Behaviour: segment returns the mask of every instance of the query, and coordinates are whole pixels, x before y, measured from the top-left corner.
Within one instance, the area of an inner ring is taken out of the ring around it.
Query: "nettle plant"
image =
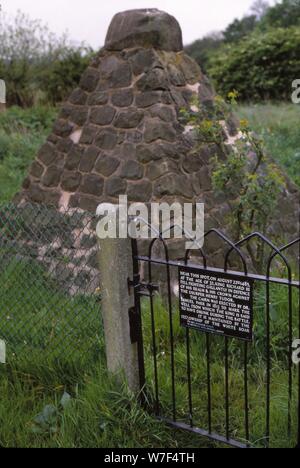
[[[248,121],[242,119],[239,123],[238,134],[234,139],[234,143],[232,147],[228,138],[227,123],[233,120],[233,113],[237,104],[238,93],[234,91],[228,94],[227,100],[217,95],[211,105],[199,105],[199,100],[192,102],[191,111],[181,110],[181,116],[185,123],[193,127],[196,140],[194,151],[204,144],[216,146],[216,153],[212,160],[212,183],[215,194],[224,198],[230,209],[227,222],[237,241],[256,230],[266,235],[268,226],[277,206],[280,193],[285,189],[286,185],[284,177],[280,170],[266,154],[263,140],[252,131]],[[256,269],[260,270],[263,262],[264,254],[264,246],[263,244],[254,252],[249,245],[249,253]]]

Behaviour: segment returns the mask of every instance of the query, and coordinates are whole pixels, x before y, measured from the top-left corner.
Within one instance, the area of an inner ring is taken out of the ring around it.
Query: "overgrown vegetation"
[[[181,433],[174,435],[174,431],[159,423],[141,407],[137,398],[126,387],[107,375],[102,324],[98,297],[94,295],[71,297],[59,289],[39,264],[10,261],[1,250],[0,283],[0,306],[1,314],[0,337],[6,341],[8,363],[0,366],[0,447],[71,447],[75,448],[108,447],[187,447],[202,444],[197,439]]]
[[[75,368],[68,364],[46,363],[36,361],[20,367],[11,363],[0,370],[0,388],[1,392],[0,413],[0,443],[1,447],[60,448],[163,448],[167,447],[174,448],[207,446],[206,442],[190,435],[177,432],[158,422],[141,407],[136,396],[131,393],[125,385],[121,385],[109,377],[104,364],[99,362],[89,367],[83,366]],[[61,407],[60,401],[65,392],[72,396],[66,408]],[[41,425],[40,417],[46,411],[46,424]],[[43,433],[39,428],[44,428]]]
[[[186,47],[187,51],[215,81],[218,91],[225,96],[231,89],[238,89],[240,98],[246,100],[289,99],[292,80],[298,78],[300,68],[299,55],[300,41],[299,36],[300,0],[282,0],[271,6],[264,0],[256,0],[249,13],[240,19],[235,19],[224,31],[211,33]],[[39,21],[31,19],[19,11],[13,18],[7,16],[4,12],[0,12],[0,78],[6,81],[9,105],[18,105],[24,107],[40,104],[55,104],[62,101],[76,85],[94,53],[88,45],[83,43],[79,44],[74,43],[65,35],[58,37],[51,32],[48,27]]]
[[[300,63],[299,59],[300,45],[300,0],[283,0],[272,6],[263,0],[258,0],[253,5],[249,14],[243,18],[234,20],[222,33],[214,33],[188,46],[186,50],[194,57],[203,68],[214,80],[218,92],[225,96],[234,88],[239,92],[240,99],[248,101],[273,100],[290,100],[292,83],[300,74]]]
[[[19,11],[13,19],[0,12],[0,77],[5,80],[7,88],[7,99],[8,105],[17,105],[23,107],[29,107],[33,105],[42,104],[52,105],[62,101],[78,83],[83,72],[90,60],[92,52],[91,48],[84,44],[73,44],[66,35],[57,38],[48,27],[37,20],[32,20]]]
[[[10,201],[15,194],[19,190],[28,168],[39,148],[49,133],[57,112],[56,108],[44,107],[37,107],[23,110],[14,106],[4,113],[0,114],[0,201]],[[299,160],[300,137],[298,129],[298,124],[300,116],[300,107],[292,104],[260,105],[238,106],[235,110],[241,120],[248,120],[252,128],[264,141],[267,153],[271,155],[287,172],[291,178],[300,186]]]
[[[240,119],[244,119],[248,120],[252,128],[263,140],[267,153],[275,159],[288,174],[291,179],[300,187],[300,135],[299,131],[300,111],[300,106],[289,104],[268,104],[247,105],[238,107],[236,111]]]
[[[236,44],[225,46],[220,53],[215,55],[209,68],[209,73],[215,82],[220,93],[225,96],[234,88],[238,91],[241,99],[252,102],[266,100],[290,100],[292,92],[292,82],[300,76],[300,27],[271,29],[264,32],[257,31]]]
[[[1,327],[0,339],[5,338],[8,345],[8,363],[0,366],[0,447],[123,447],[184,448],[215,445],[197,437],[168,428],[151,417],[154,401],[151,320],[148,303],[143,304],[146,359],[146,370],[149,383],[147,410],[142,409],[136,397],[126,387],[107,375],[102,327],[96,316],[99,305],[95,298],[78,297],[72,298],[52,289],[48,278],[37,268],[29,275],[25,265],[20,262],[0,272],[0,308],[10,311]],[[50,130],[57,111],[52,105],[62,100],[76,85],[93,52],[83,44],[76,46],[65,37],[56,38],[40,23],[29,19],[20,13],[12,20],[0,14],[0,78],[5,79],[8,90],[8,103],[24,107],[11,107],[0,116],[0,201],[10,201],[19,189],[30,164]],[[284,0],[271,9],[262,1],[256,2],[249,16],[233,22],[223,33],[217,33],[194,43],[187,49],[214,79],[218,88],[225,96],[234,87],[245,100],[288,99],[292,81],[300,75],[299,0]],[[265,154],[269,153],[300,187],[300,139],[298,125],[300,114],[300,106],[281,104],[237,107],[243,136],[238,153],[230,155],[226,164],[215,160],[214,188],[225,194],[239,186],[241,201],[234,204],[232,212],[241,235],[256,228],[263,230],[282,181],[274,167],[265,165]],[[271,408],[272,447],[295,446],[297,404],[296,373],[295,367],[292,407],[292,437],[287,435],[288,393],[288,324],[286,287],[272,289],[271,320],[272,399]],[[266,344],[265,291],[257,287],[255,299],[255,340],[249,352],[249,384],[251,443],[258,447],[264,446],[266,386]],[[161,410],[167,416],[171,414],[170,406],[172,389],[170,366],[169,316],[165,307],[158,298],[155,309]],[[194,422],[201,427],[207,426],[205,337],[197,332],[191,332],[191,351]],[[242,345],[230,339],[230,411],[232,436],[244,438],[243,362]],[[174,306],[174,319],[177,409],[179,420],[189,421],[186,363],[185,332],[180,327],[178,309]],[[214,430],[224,434],[224,344],[222,338],[212,337],[212,389]],[[213,114],[196,117],[201,138],[223,146],[222,125],[212,123],[224,110],[221,99]],[[50,352],[55,336],[62,339],[75,328],[76,320],[73,312],[93,311],[93,320],[85,320],[81,332],[72,342],[71,352],[58,356]],[[259,165],[269,182],[266,187],[256,166],[247,166],[246,147],[250,144],[262,157]],[[40,296],[51,297],[52,321],[45,313]],[[294,296],[293,336],[297,337],[299,304]],[[254,223],[253,206],[260,212],[261,219]],[[67,301],[71,313],[61,313]],[[31,326],[22,327],[25,322]]]
[[[9,347],[8,364],[0,366],[0,446],[5,447],[61,447],[85,448],[94,447],[117,448],[147,447],[156,448],[179,448],[210,447],[215,445],[194,435],[171,429],[153,417],[154,400],[151,319],[148,300],[143,305],[143,315],[148,393],[147,408],[143,409],[135,396],[126,387],[107,375],[105,360],[104,343],[100,319],[98,329],[97,359],[92,353],[81,353],[74,342],[72,360],[69,355],[54,360],[46,350],[34,354],[31,349],[15,357]],[[285,287],[272,287],[271,334],[272,381],[271,430],[272,447],[291,447],[295,445],[296,426],[297,380],[295,367],[292,407],[292,434],[288,436],[287,428],[289,399],[287,346],[288,342],[287,308],[287,292]],[[249,395],[251,443],[257,447],[264,447],[266,386],[265,333],[264,290],[257,287],[255,298],[255,341],[249,348]],[[162,415],[169,417],[172,411],[171,399],[172,387],[170,357],[169,316],[165,306],[158,297],[155,301],[155,325],[157,341],[157,353],[160,407]],[[191,358],[194,422],[201,427],[207,427],[207,381],[205,335],[191,331]],[[244,439],[244,413],[243,344],[230,339],[229,355],[230,371],[230,423],[232,436]],[[219,337],[211,337],[211,367],[213,411],[212,418],[214,431],[225,432],[224,340]],[[175,348],[176,394],[178,421],[189,422],[185,330],[180,327],[178,309],[175,303],[173,313]],[[34,314],[38,313],[39,305],[26,298],[27,314],[31,307]],[[297,301],[294,296],[294,332],[297,333]],[[23,283],[17,283],[18,294],[26,293]],[[21,338],[30,342],[31,337],[29,328],[28,335]],[[60,333],[63,340],[65,331],[62,327]],[[15,314],[22,313],[19,307]]]
[[[297,406],[297,369],[294,369],[294,378],[292,411],[293,415],[293,435],[290,439],[287,434],[288,424],[288,388],[287,384],[288,368],[287,351],[288,347],[287,300],[287,288],[277,286],[271,289],[272,304],[271,317],[272,403],[271,408],[272,446],[280,447],[293,447],[297,428],[296,422]],[[254,343],[248,346],[249,369],[249,407],[251,443],[257,447],[265,446],[266,376],[266,332],[265,293],[264,288],[257,285],[255,293]],[[170,340],[170,326],[166,309],[159,298],[155,302],[154,320],[155,324],[158,368],[159,395],[162,413],[170,418],[172,414],[172,390]],[[190,331],[192,388],[194,415],[194,425],[208,428],[206,336],[196,331]],[[236,340],[230,340],[229,348],[230,384],[230,420],[231,434],[243,440],[245,436],[244,417],[244,344]],[[224,337],[210,336],[210,346],[213,418],[213,431],[225,434],[225,405],[224,370]],[[175,353],[176,396],[178,420],[189,423],[189,410],[187,373],[186,336],[185,330],[180,327],[177,305],[174,305],[173,326]],[[147,373],[149,383],[154,379],[152,347],[151,322],[148,303],[144,302],[144,320],[146,355],[148,359]],[[297,336],[297,299],[294,295],[293,336]],[[155,395],[155,390],[153,385],[153,395]]]
[[[66,360],[70,357],[75,366],[81,367],[88,356],[96,357],[102,337],[100,322],[99,297],[96,293],[88,295],[79,294],[73,298],[67,293],[49,272],[41,264],[34,260],[23,260],[24,250],[28,252],[31,247],[18,247],[17,252],[4,247],[0,249],[1,264],[0,269],[0,336],[7,344],[9,353],[13,360],[22,360],[23,354],[30,355],[32,360],[39,359],[42,350],[44,362],[59,359]],[[19,220],[21,226],[23,221]]]
[[[220,96],[216,96],[212,105],[200,105],[196,102],[197,111],[182,111],[182,117],[186,124],[190,125],[194,128],[196,141],[195,152],[204,144],[214,145],[216,154],[212,161],[212,181],[214,190],[217,196],[221,196],[225,199],[230,211],[227,221],[235,239],[240,239],[256,231],[266,234],[268,226],[278,204],[279,195],[285,189],[285,180],[281,171],[267,156],[262,139],[253,132],[247,120],[240,120],[234,148],[228,145],[224,133],[226,126],[231,119],[237,103],[237,92],[230,92],[226,101]],[[250,245],[248,252],[257,271],[260,271],[264,261],[264,245],[262,244],[255,252]]]

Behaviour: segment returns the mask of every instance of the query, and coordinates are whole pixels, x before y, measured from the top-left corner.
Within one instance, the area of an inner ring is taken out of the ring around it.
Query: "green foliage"
[[[71,397],[66,391],[61,398],[59,406],[52,405],[46,405],[41,413],[38,414],[34,419],[31,431],[35,434],[39,434],[44,436],[49,435],[54,435],[58,433],[59,429],[59,425],[62,419],[62,411],[67,409],[67,408],[71,402]]]
[[[66,361],[46,361],[42,355],[27,354],[22,361],[9,359],[8,365],[0,367],[0,446],[5,447],[98,448],[174,448],[215,447],[220,446],[190,433],[172,430],[151,416],[154,401],[152,339],[152,323],[148,300],[142,304],[145,345],[146,375],[149,383],[148,406],[146,411],[141,407],[137,398],[126,386],[108,376],[105,361],[104,340],[100,344],[100,362],[76,360],[76,364]],[[272,376],[271,425],[272,447],[291,447],[295,446],[296,422],[293,417],[292,436],[287,436],[288,378],[288,365],[287,354],[288,332],[286,303],[287,295],[286,288],[274,286],[272,290],[271,346]],[[251,441],[254,447],[262,447],[264,443],[265,419],[264,415],[266,374],[265,345],[265,292],[263,287],[255,290],[255,343],[249,348],[248,387],[249,395]],[[170,367],[170,345],[169,314],[162,300],[158,296],[154,301],[154,315],[157,340],[157,359],[161,408],[165,416],[171,415],[172,381]],[[207,372],[205,335],[191,330],[190,341],[194,419],[195,424],[201,427],[207,426]],[[231,428],[235,437],[244,435],[244,345],[236,340],[229,340],[229,364],[230,410]],[[223,337],[211,336],[212,419],[214,431],[225,432],[224,341]],[[186,331],[180,327],[178,308],[174,306],[173,317],[175,344],[177,414],[179,420],[187,421],[189,411],[186,366]],[[292,414],[297,414],[297,382],[296,369],[293,390]],[[295,333],[297,333],[297,303],[295,299]]]
[[[68,297],[51,282],[41,267],[18,262],[9,264],[0,275],[0,298],[5,307],[10,303],[10,315],[0,328],[1,339],[5,339],[7,346],[7,366],[0,365],[0,446],[5,447],[68,447],[79,448],[106,447],[169,447],[196,446],[200,440],[187,434],[178,434],[157,421],[141,408],[138,398],[126,386],[108,376],[106,366],[104,339],[99,307],[94,297]],[[60,350],[65,347],[66,353],[56,356],[50,342],[55,338],[55,345],[60,345]],[[41,296],[51,307],[51,313],[45,313]],[[9,338],[11,327],[14,327],[14,339]],[[86,318],[82,322],[83,312]]]
[[[61,37],[57,37],[50,32],[49,28],[37,20],[32,20],[19,11],[13,19],[0,12],[0,77],[5,80],[7,87],[7,99],[8,105],[15,105],[26,107],[41,103],[55,103],[61,101],[79,81],[79,77],[86,66],[92,50],[83,44],[76,45],[72,44],[65,35]]]
[[[53,61],[45,71],[40,75],[40,85],[41,89],[46,95],[47,102],[53,105],[64,100],[69,93],[74,89],[79,82],[82,75],[89,63],[91,58],[91,52],[83,55],[81,49],[65,49],[63,56],[61,59]]]
[[[300,187],[300,135],[299,131],[300,111],[300,106],[292,104],[259,104],[255,105],[237,107],[237,112],[240,118],[248,120],[255,133],[260,136],[264,143],[267,153],[279,163],[293,181]]]
[[[272,10],[272,7],[270,7],[269,3],[263,0],[256,0],[251,7],[250,12],[251,14],[246,15],[241,19],[235,19],[226,29],[223,34],[226,43],[237,43],[243,38],[252,33],[261,23],[269,10]]]
[[[1,338],[7,342],[8,352],[14,354],[12,360],[22,360],[25,354],[38,357],[43,349],[43,359],[50,362],[54,359],[62,359],[62,355],[69,356],[79,368],[90,355],[96,356],[103,339],[97,332],[98,324],[100,320],[98,296],[92,294],[88,296],[77,295],[73,299],[62,289],[60,284],[52,278],[48,271],[35,261],[16,260],[10,250],[11,261],[5,261],[7,254],[2,247],[1,253],[2,263],[0,267],[0,311],[10,310],[9,316],[5,317],[1,313]],[[18,333],[15,332],[16,322],[18,326]]]
[[[275,29],[269,30],[265,33],[254,33],[237,44],[224,47],[219,53],[212,57],[209,69],[209,73],[214,80],[220,93],[225,97],[233,88],[238,91],[241,100],[256,101],[275,99],[284,99],[289,100],[291,95],[291,84],[300,73],[300,28],[289,28],[287,29]]]
[[[20,188],[29,166],[46,137],[49,133],[55,117],[57,114],[57,110],[53,108],[43,107],[37,107],[30,109],[23,110],[16,107],[12,107],[4,113],[0,113],[0,201],[10,201],[15,194]]]
[[[256,136],[250,128],[248,121],[242,119],[239,130],[240,134],[236,139],[234,147],[228,147],[224,138],[224,123],[229,120],[236,105],[237,92],[232,92],[228,94],[230,101],[226,103],[220,96],[216,97],[212,108],[201,104],[197,112],[190,113],[186,110],[181,113],[187,123],[195,128],[198,145],[207,144],[215,144],[219,150],[219,154],[223,155],[222,159],[216,154],[213,163],[214,167],[212,175],[213,188],[216,194],[222,196],[226,201],[230,209],[230,216],[229,220],[231,228],[234,232],[235,238],[239,239],[255,231],[266,234],[269,221],[272,217],[278,204],[280,194],[285,186],[285,180],[281,172],[266,155],[264,144],[260,137]],[[250,247],[249,253],[255,267],[259,272],[264,261],[263,245],[254,252]]]
[[[11,107],[5,112],[0,114],[0,130],[8,135],[11,135],[18,132],[23,135],[27,132],[47,133],[52,125],[57,114],[57,111],[54,107],[38,106],[28,109],[22,109],[19,107]]]
[[[234,43],[239,41],[243,38],[251,33],[255,28],[257,24],[257,19],[255,15],[251,15],[245,17],[240,20],[237,19],[227,27],[223,34],[224,36],[225,42],[230,43]]]
[[[213,78],[218,92],[224,97],[233,89],[238,90],[240,99],[245,101],[278,100],[290,100],[291,92],[291,84],[300,74],[300,0],[283,0],[271,6],[263,0],[257,0],[253,5],[249,13],[241,19],[236,19],[222,32],[199,40],[187,47],[187,51],[203,68],[206,73]]]
[[[54,434],[58,432],[58,420],[59,414],[57,408],[53,405],[46,405],[41,413],[38,414],[34,419],[34,423],[32,428],[32,432],[36,434],[46,435],[49,434]]]
[[[206,73],[208,72],[208,67],[210,58],[215,52],[219,50],[223,43],[223,39],[222,34],[218,33],[213,33],[208,35],[203,38],[196,41],[186,47],[185,48],[185,52],[189,55],[201,66],[202,70]]]
[[[288,28],[292,26],[300,25],[300,0],[283,0],[277,3],[272,7],[268,9],[259,24],[259,29],[265,30],[271,28]]]

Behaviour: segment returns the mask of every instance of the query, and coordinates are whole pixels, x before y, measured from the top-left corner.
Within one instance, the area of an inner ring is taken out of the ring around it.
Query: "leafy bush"
[[[47,26],[36,20],[32,20],[19,11],[13,19],[0,12],[0,77],[5,80],[7,87],[7,101],[9,105],[15,105],[27,107],[40,103],[55,103],[63,100],[70,91],[78,82],[81,75],[87,64],[92,50],[83,44],[75,45],[68,40],[67,36],[57,37],[52,33]]]
[[[70,48],[64,51],[62,59],[55,60],[45,71],[40,77],[40,87],[45,93],[47,103],[53,105],[64,100],[69,93],[74,89],[79,82],[84,71],[87,67],[90,61],[91,55],[89,50],[87,48],[86,53],[83,54],[83,50]]]
[[[17,107],[12,107],[6,112],[0,114],[0,126],[1,130],[9,134],[17,132],[24,133],[26,131],[48,132],[57,114],[56,108],[40,106],[27,109],[22,109],[16,106]]]
[[[233,89],[238,91],[240,99],[251,101],[290,99],[291,91],[291,84],[300,74],[300,29],[294,28],[268,30],[266,33],[255,33],[235,45],[229,45],[225,47],[212,58],[209,71],[220,93],[225,96]]]
[[[100,337],[99,360],[77,359],[75,366],[72,360],[45,360],[44,353],[35,354],[27,353],[22,360],[9,356],[7,366],[0,366],[0,443],[2,447],[97,448],[117,447],[140,448],[187,448],[191,447],[216,448],[221,446],[184,431],[174,431],[152,417],[155,399],[152,336],[152,320],[148,301],[142,301],[142,307],[145,343],[145,359],[148,388],[147,411],[140,405],[136,394],[130,392],[126,385],[108,375],[106,368],[103,332],[99,321],[99,332]],[[287,383],[287,356],[288,332],[285,288],[276,286],[277,295],[273,294],[273,310],[271,321],[272,393],[271,410],[272,420],[271,447],[295,447],[297,433],[296,418],[293,418],[291,434],[287,435],[288,392]],[[255,341],[249,348],[248,383],[251,438],[254,447],[260,448],[264,446],[265,418],[265,389],[266,373],[265,350],[265,291],[263,287],[255,291]],[[168,417],[172,412],[172,382],[170,366],[170,329],[169,314],[159,297],[154,297],[154,318],[157,341],[157,364],[159,380],[159,395],[162,414]],[[201,427],[207,424],[207,380],[206,335],[191,330],[190,337],[194,424]],[[244,434],[244,344],[232,339],[229,346],[230,377],[229,381],[230,401],[230,417],[232,433],[236,437]],[[224,337],[211,336],[211,393],[213,406],[212,417],[213,430],[225,432],[224,347]],[[189,411],[186,358],[186,333],[180,326],[178,309],[174,308],[173,320],[176,339],[174,358],[176,365],[176,406],[178,420],[187,422]],[[294,378],[292,414],[297,415],[297,378]],[[295,300],[295,334],[297,323],[297,300]],[[18,285],[18,295],[25,291]],[[83,356],[78,347],[75,355]]]
[[[283,27],[287,28],[291,26],[300,25],[300,0],[283,0],[277,3],[272,7],[268,8],[266,12],[262,18],[259,26],[262,29],[267,29],[271,27]]]
[[[224,32],[224,38],[227,43],[237,42],[246,36],[250,33],[252,33],[255,28],[257,24],[257,19],[255,15],[251,15],[245,17],[240,20],[236,19],[227,28]]]
[[[291,179],[300,187],[300,135],[299,130],[300,110],[300,106],[282,103],[280,104],[260,104],[248,106],[242,106],[237,109],[240,119],[245,119],[249,121],[252,129],[263,139],[267,151],[283,168],[288,174]]]
[[[253,232],[257,231],[267,235],[268,224],[276,210],[280,195],[284,191],[286,184],[283,174],[273,162],[267,156],[263,142],[260,137],[254,134],[247,120],[240,121],[238,134],[235,140],[234,147],[229,146],[224,136],[224,128],[231,118],[236,107],[237,92],[231,92],[227,95],[230,100],[226,101],[220,96],[216,96],[212,106],[200,105],[197,110],[189,111],[183,109],[181,113],[183,122],[193,127],[196,141],[196,150],[204,144],[210,144],[216,146],[216,152],[213,160],[212,181],[215,194],[223,198],[228,206],[229,212],[227,219],[232,233],[236,239],[240,239]],[[260,243],[255,251],[249,245],[248,252],[257,272],[261,272],[265,259],[264,244]]]
[[[188,46],[186,50],[199,64],[205,73],[212,76],[219,91],[224,97],[234,88],[240,91],[240,100],[290,99],[291,82],[299,76],[299,50],[300,0],[284,0],[278,1],[272,7],[266,0],[256,0],[250,8],[250,12],[240,19],[235,19],[224,31],[215,33],[196,41]]]
[[[223,37],[221,33],[213,33],[208,35],[201,39],[195,41],[189,45],[185,48],[185,52],[193,58],[202,68],[203,72],[207,73],[209,69],[207,69],[211,55],[215,53],[216,51],[220,49],[223,44]]]

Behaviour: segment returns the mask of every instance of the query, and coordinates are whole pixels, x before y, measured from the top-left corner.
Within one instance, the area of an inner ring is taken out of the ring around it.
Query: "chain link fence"
[[[8,204],[0,206],[0,340],[5,343],[7,360],[25,357],[31,359],[41,358],[68,359],[98,359],[102,342],[99,285],[99,274],[97,261],[96,219],[94,215],[78,209],[59,210],[41,205],[25,204],[19,205]]]

